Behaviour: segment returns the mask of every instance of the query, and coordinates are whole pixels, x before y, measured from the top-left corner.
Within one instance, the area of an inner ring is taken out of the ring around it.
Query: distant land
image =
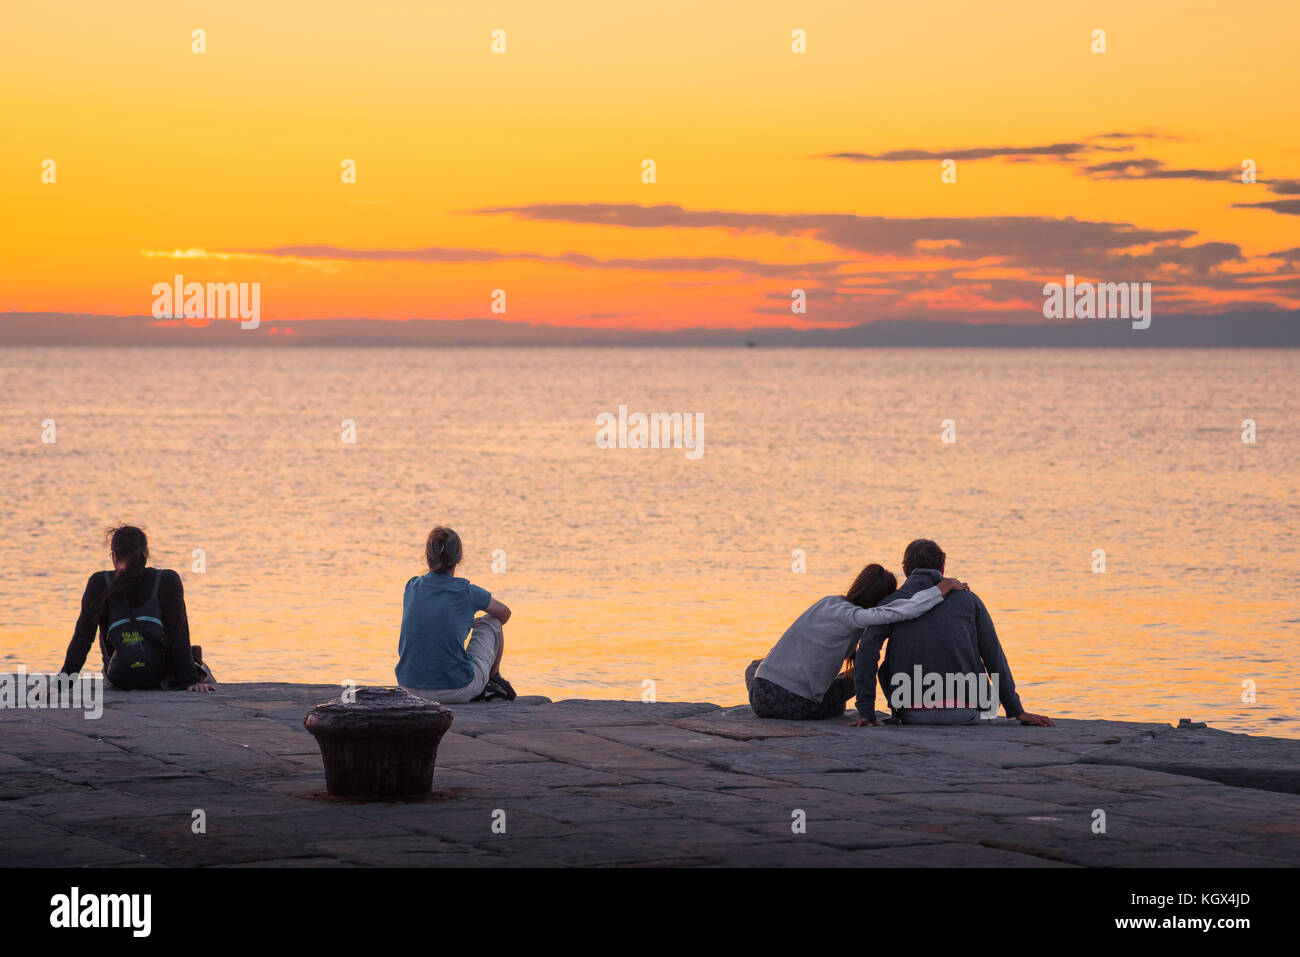
[[[150,317],[51,313],[0,312],[0,346],[232,346],[266,348],[332,347],[442,347],[465,346],[518,347],[603,346],[652,347],[854,347],[1221,348],[1300,348],[1300,310],[1258,310],[1205,315],[1155,315],[1148,329],[1134,330],[1126,320],[1090,320],[1025,324],[948,322],[922,319],[867,322],[831,329],[750,328],[656,331],[565,326],[494,319],[323,319],[263,320],[257,329],[241,330],[237,321],[214,320],[202,328],[179,323],[162,325]]]

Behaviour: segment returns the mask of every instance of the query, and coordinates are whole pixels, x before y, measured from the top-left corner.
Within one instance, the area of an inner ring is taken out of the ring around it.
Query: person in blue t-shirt
[[[462,703],[474,700],[515,699],[515,691],[499,672],[504,648],[503,626],[511,615],[509,608],[491,596],[487,590],[453,574],[464,553],[459,535],[450,528],[439,526],[431,530],[425,547],[429,573],[411,578],[406,585],[399,643],[399,659],[395,672],[400,687],[440,703]]]

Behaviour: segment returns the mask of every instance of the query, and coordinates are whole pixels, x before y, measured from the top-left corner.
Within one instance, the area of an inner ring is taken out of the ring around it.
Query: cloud
[[[1167,168],[1161,160],[1151,158],[1130,158],[1082,167],[1081,172],[1096,179],[1158,180],[1185,179],[1219,182],[1229,182],[1240,176],[1240,170],[1213,170],[1190,168]]]
[[[1102,159],[1098,154],[1132,152],[1138,142],[1163,141],[1181,141],[1180,137],[1156,131],[1116,131],[1084,137],[1081,141],[1062,142],[1041,145],[974,147],[946,150],[908,148],[875,153],[844,151],[820,154],[813,158],[848,161],[858,163],[900,163],[951,159],[969,161],[1000,159],[1013,163],[1028,162],[1043,158],[1052,159],[1075,169],[1078,174],[1096,180],[1186,180],[1210,182],[1239,182],[1241,170],[1237,168],[1219,170],[1171,167],[1159,158],[1131,156],[1102,162],[1087,162],[1088,159]],[[1300,195],[1300,179],[1281,179],[1262,184],[1276,195]],[[1287,204],[1280,207],[1258,204],[1279,212],[1295,212]]]
[[[1189,246],[1177,245],[1159,245],[1150,251],[1142,254],[1117,253],[1109,257],[1112,265],[1149,269],[1170,266],[1180,267],[1193,274],[1207,274],[1215,267],[1227,262],[1244,261],[1240,247],[1236,244],[1223,242],[1208,242]]]
[[[1092,140],[1103,139],[1130,140],[1155,140],[1182,141],[1181,137],[1166,132],[1153,130],[1133,131],[1111,132],[1092,135],[1086,138]]]
[[[1041,146],[1017,147],[981,147],[942,151],[911,149],[896,150],[877,154],[846,152],[823,154],[815,158],[848,160],[854,162],[907,162],[927,160],[979,160],[1003,157],[1069,156],[1090,149],[1085,143],[1058,143]]]
[[[939,255],[949,259],[972,260],[992,258],[1011,264],[1062,265],[1077,269],[1104,261],[1110,252],[1161,242],[1180,241],[1195,235],[1194,229],[1154,230],[1123,223],[1026,216],[896,218],[824,213],[758,213],[712,210],[689,210],[675,205],[587,204],[543,204],[479,209],[477,214],[510,215],[532,220],[603,225],[640,229],[663,228],[710,228],[788,236],[808,236],[847,251],[884,256],[915,256],[927,253],[934,243],[946,244]]]
[[[636,270],[660,272],[738,272],[764,277],[808,276],[831,272],[844,263],[836,261],[801,263],[767,263],[751,259],[722,257],[599,258],[579,253],[568,253],[557,255],[450,247],[427,247],[408,249],[377,248],[373,249],[339,247],[330,245],[295,245],[256,250],[215,251],[190,250],[191,258],[240,258],[309,263],[358,261],[365,262],[469,263],[478,262],[521,261],[568,265],[579,268]]]
[[[1132,141],[1177,140],[1176,136],[1156,131],[1130,131],[1095,134],[1076,141],[1024,146],[986,146],[944,150],[908,148],[876,153],[845,151],[820,154],[813,158],[841,160],[859,163],[894,163],[941,160],[947,159],[973,161],[992,159],[1005,159],[1012,162],[1022,162],[1040,158],[1054,158],[1066,163],[1078,163],[1082,154],[1093,152],[1127,152],[1135,149]]]
[[[1259,209],[1267,209],[1281,214],[1294,215],[1300,215],[1300,199],[1265,201],[1254,203],[1233,203],[1232,208]]]
[[[208,250],[201,248],[166,250],[141,250],[141,254],[147,258],[161,258],[174,260],[259,261],[270,261],[298,265],[328,273],[337,272],[336,268],[327,263],[315,262],[309,258],[255,251],[238,251]]]

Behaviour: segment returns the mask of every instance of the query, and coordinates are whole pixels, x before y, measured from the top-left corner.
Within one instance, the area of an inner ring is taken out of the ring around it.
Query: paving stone
[[[927,808],[943,811],[951,811],[969,814],[1027,816],[1077,812],[1074,807],[1001,794],[977,792],[964,792],[944,791],[928,793],[886,794],[881,796],[881,800],[892,805],[904,805],[910,808]]]
[[[56,778],[51,772],[37,769],[29,772],[14,771],[0,775],[0,802],[24,798],[33,795],[38,795],[61,791],[74,792],[87,786]]]
[[[1300,741],[1239,735],[1208,728],[1194,729],[1176,729],[1168,733],[1138,737],[1100,753],[1089,753],[1082,759],[1088,763],[1119,764],[1205,779],[1240,787],[1300,794]]]
[[[972,843],[927,844],[862,851],[854,855],[854,866],[976,868],[1045,867],[1056,868],[1073,866],[1068,862]]]
[[[598,785],[619,785],[637,779],[616,773],[558,762],[544,761],[540,762],[516,762],[499,765],[477,765],[474,772],[512,787],[553,788],[588,787]],[[439,777],[435,769],[435,780]]]
[[[21,757],[5,753],[0,752],[0,774],[14,772],[34,772],[39,770],[36,766],[29,761]]]
[[[692,765],[662,753],[623,744],[577,730],[520,731],[507,734],[489,734],[481,736],[480,740],[527,751],[559,763],[615,771],[662,770],[692,770]]]
[[[418,835],[399,837],[371,838],[363,840],[331,840],[311,844],[305,849],[330,861],[340,861],[346,866],[399,867],[443,867],[500,866],[510,863],[510,858],[503,850],[448,843],[433,837]],[[249,866],[262,866],[260,862]]]
[[[59,790],[43,788],[21,798],[0,804],[0,808],[11,808],[61,827],[69,823],[128,816],[140,808],[140,798],[106,787],[89,787],[83,786],[68,790]]]
[[[350,843],[330,845],[339,849],[339,853],[333,854],[322,853],[300,857],[259,860],[233,864],[219,864],[213,866],[219,868],[272,868],[277,869],[294,868],[356,867],[361,865],[349,860],[341,860],[345,851],[362,842],[350,842]],[[407,866],[404,862],[393,866]]]
[[[86,732],[72,731],[49,725],[39,719],[26,722],[10,721],[8,717],[10,712],[0,711],[0,738],[3,742],[6,754],[26,759],[54,753],[91,755],[115,751],[113,745],[90,736],[89,728]]]
[[[788,816],[783,820],[763,821],[747,821],[739,825],[741,829],[769,840],[786,840],[792,843],[808,840],[843,850],[851,850],[941,843],[951,840],[940,833],[927,832],[919,829],[907,830],[889,826],[888,819],[876,818],[875,822],[863,820],[824,819],[811,814],[805,822],[806,831],[799,835],[792,831],[793,819]]]
[[[43,842],[25,837],[0,841],[0,868],[69,867],[121,866],[138,863],[140,859],[138,855],[95,839],[72,835],[66,835],[55,841]]]
[[[42,771],[49,772],[57,779],[74,783],[98,786],[121,780],[133,780],[185,776],[190,772],[184,765],[164,762],[150,757],[120,752],[85,755],[52,755],[33,759]]]

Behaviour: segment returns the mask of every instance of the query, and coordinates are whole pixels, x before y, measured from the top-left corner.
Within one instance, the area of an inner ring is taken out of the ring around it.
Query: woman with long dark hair
[[[124,524],[105,533],[113,569],[95,573],[88,581],[82,597],[81,611],[61,669],[64,674],[80,673],[98,631],[104,676],[116,689],[131,690],[184,688],[197,692],[213,691],[211,673],[202,662],[199,648],[191,648],[182,582],[174,570],[148,567],[148,541],[143,529]]]
[[[877,563],[864,566],[845,595],[824,597],[805,610],[792,624],[764,658],[752,662],[745,675],[751,707],[757,717],[799,720],[821,720],[843,715],[848,700],[854,696],[853,659],[859,639],[866,627],[916,618],[939,603],[952,588],[965,589],[965,584],[949,578],[908,598],[880,604],[897,589],[897,577]]]

